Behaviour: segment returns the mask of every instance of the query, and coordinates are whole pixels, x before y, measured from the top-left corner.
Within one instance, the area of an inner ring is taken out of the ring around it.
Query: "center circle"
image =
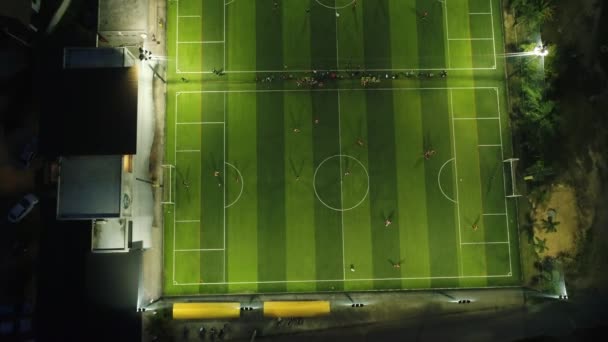
[[[344,8],[355,3],[356,0],[316,0],[317,3],[322,6],[326,8],[333,9],[339,9]]]
[[[363,164],[357,159],[348,155],[339,154],[327,158],[320,163],[315,170],[313,178],[313,188],[316,196],[319,201],[328,208],[337,211],[346,211],[351,210],[359,206],[366,198],[369,192],[369,175],[367,170]]]

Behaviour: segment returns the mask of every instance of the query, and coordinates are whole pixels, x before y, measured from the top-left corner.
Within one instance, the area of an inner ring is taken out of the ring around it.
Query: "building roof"
[[[138,74],[136,66],[131,68],[99,68],[62,70],[49,75],[42,108],[40,140],[41,152],[49,156],[66,155],[84,155],[135,154],[137,137],[137,114]]]
[[[59,181],[58,191],[57,218],[62,219],[112,218],[120,216],[120,212],[122,176],[122,156],[110,155],[108,156],[83,156],[63,157],[61,161],[61,175]]]

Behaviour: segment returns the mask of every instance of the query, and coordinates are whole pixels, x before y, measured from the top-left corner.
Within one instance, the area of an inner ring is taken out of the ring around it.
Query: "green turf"
[[[511,193],[509,168],[501,161],[512,156],[502,61],[495,56],[503,51],[499,0],[438,1],[390,0],[358,0],[355,8],[349,0],[281,0],[275,9],[272,0],[181,0],[168,2],[168,77],[165,164],[172,165],[171,195],[164,205],[164,292],[168,295],[227,293],[290,292],[500,286],[519,285],[520,277],[514,202],[504,196]],[[338,68],[345,80],[324,82],[324,86],[313,90],[297,86],[295,80],[282,80],[292,75],[297,78]],[[357,78],[350,78],[351,69],[364,68],[383,80],[364,89]],[[432,79],[400,76],[394,80],[385,76],[410,70],[436,74]],[[432,149],[437,153],[426,161],[422,152]],[[222,68],[227,74],[219,78],[210,71]],[[449,70],[447,79],[436,76],[443,69]],[[274,76],[272,83],[255,81]],[[387,217],[393,222],[385,228]]]

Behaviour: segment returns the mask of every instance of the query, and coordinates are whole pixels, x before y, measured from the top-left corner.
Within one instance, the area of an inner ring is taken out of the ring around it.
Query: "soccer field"
[[[164,178],[164,291],[166,295],[228,293],[289,292],[507,286],[521,283],[516,217],[509,163],[503,162],[512,156],[506,97],[500,0],[179,0],[169,2],[167,23],[169,63]],[[361,76],[370,74],[380,82],[361,85]],[[300,81],[306,76],[323,83],[312,86]],[[216,76],[211,70],[223,70],[224,76]],[[448,77],[438,76],[445,69]]]

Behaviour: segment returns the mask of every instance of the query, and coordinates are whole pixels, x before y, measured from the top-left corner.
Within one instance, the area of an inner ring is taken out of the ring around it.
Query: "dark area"
[[[48,155],[67,155],[136,154],[137,122],[137,73],[135,68],[104,68],[102,69],[83,69],[65,70],[48,75],[49,86],[43,101],[40,136],[42,152]]]

